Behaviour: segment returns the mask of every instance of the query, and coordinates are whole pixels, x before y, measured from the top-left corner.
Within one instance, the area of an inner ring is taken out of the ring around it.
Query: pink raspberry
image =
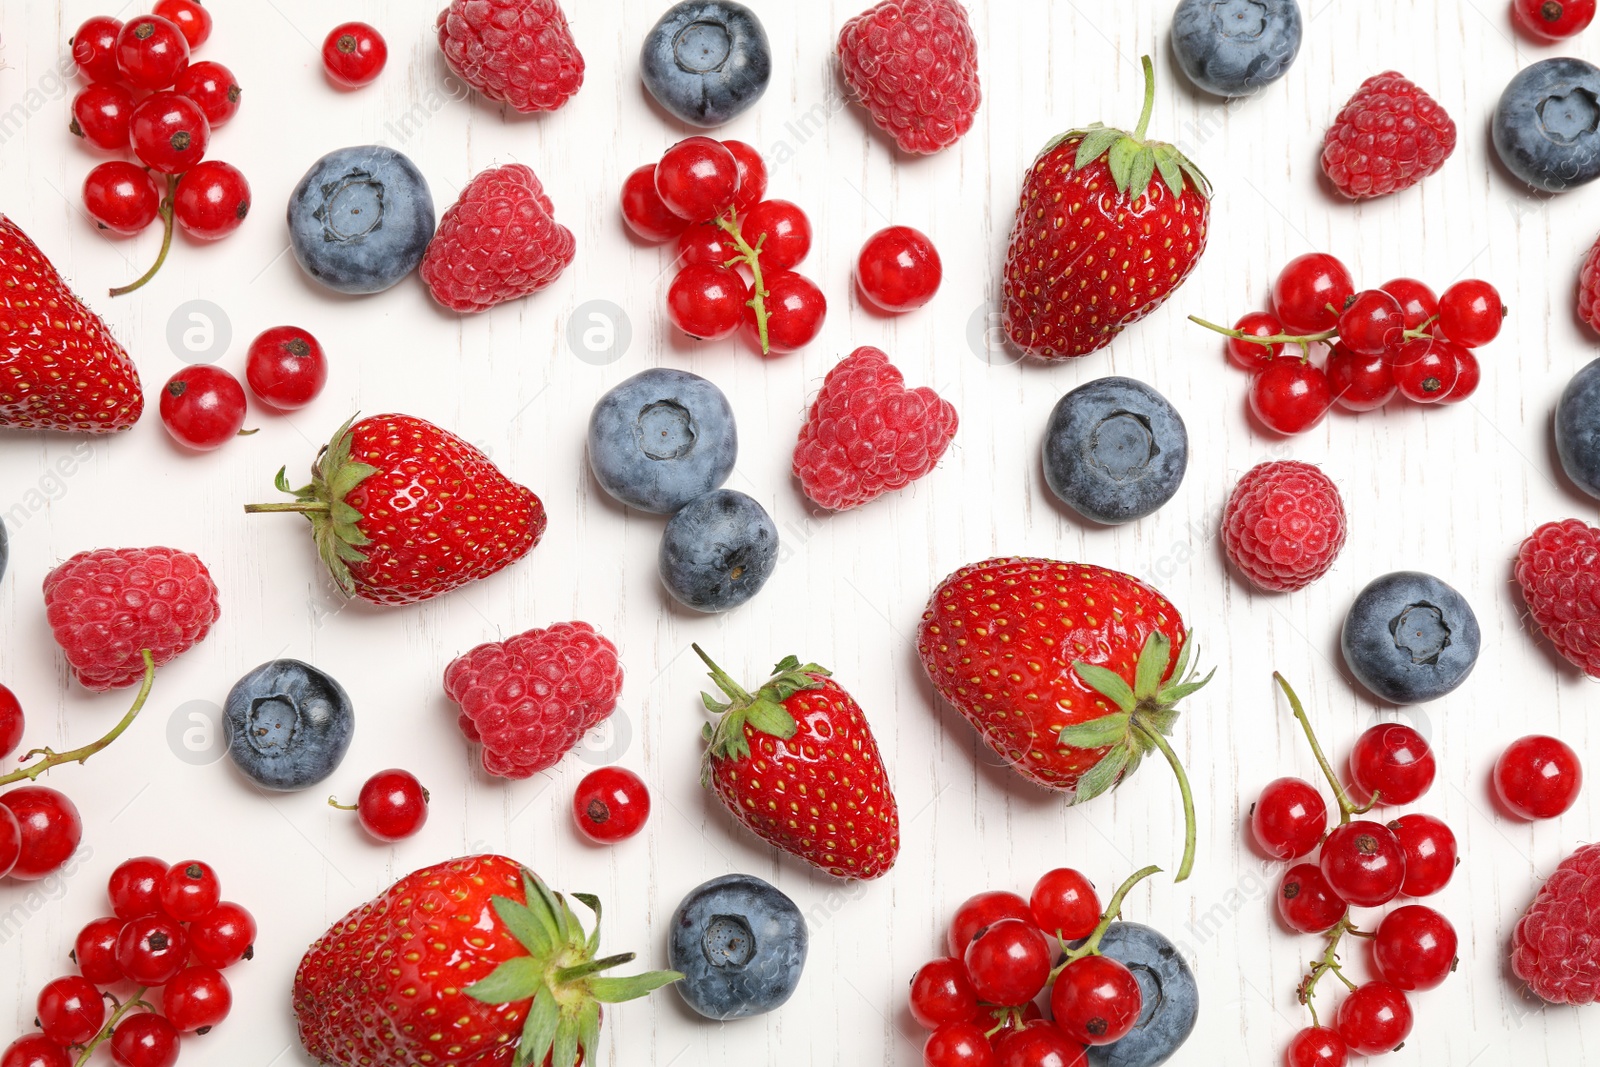
[[[504,642],[483,644],[458,657],[447,667],[443,681],[447,695],[460,706],[459,726],[469,740],[483,744],[482,763],[489,774],[521,780],[556,764],[590,730],[613,713],[624,677],[615,646],[586,622],[568,622],[526,632]]]
[[[1318,467],[1301,462],[1283,461],[1263,463],[1247,473],[1236,486],[1225,508],[1221,527],[1228,559],[1256,586],[1266,591],[1285,592],[1305,588],[1328,572],[1346,540],[1346,513],[1336,486]]]
[[[511,164],[485,170],[468,183],[457,202],[446,211],[420,265],[420,273],[437,302],[459,313],[480,312],[505,301],[533,294],[551,284],[573,260],[576,248],[572,232],[553,220],[553,205],[533,171],[525,165]]]
[[[907,485],[930,472],[944,453],[959,424],[955,408],[929,388],[905,389],[901,372],[877,348],[861,347],[830,370],[800,434],[793,461],[793,471],[808,498],[826,509],[841,510],[852,508]]]
[[[1420,88],[1397,72],[1389,71],[1367,79],[1340,112],[1325,136],[1322,163],[1324,172],[1341,194],[1352,199],[1372,198],[1407,189],[1439,170],[1454,150],[1457,139],[1457,127],[1442,107]]]
[[[1580,274],[1578,301],[1579,316],[1595,330],[1600,331],[1600,241],[1598,239],[1585,258]]]
[[[145,671],[141,651],[148,649],[159,668],[203,639],[219,615],[217,590],[204,564],[195,555],[163,547],[142,549],[100,550],[80,553],[50,571],[43,584],[48,623],[81,685],[94,692],[127,687],[142,681]]]
[[[581,88],[585,65],[571,34],[566,18],[557,0],[454,0],[439,14],[437,24],[439,41],[449,68],[486,97],[524,113],[556,110]]]
[[[1541,999],[1560,1004],[1590,1004],[1600,997],[1600,843],[1583,846],[1565,859],[1539,890],[1532,904],[1514,929],[1512,943],[1512,969]]]
[[[965,9],[955,0],[886,0],[844,24],[837,46],[845,81],[879,127],[892,136],[903,151],[929,155],[950,146],[970,130],[981,99],[976,44]]]
[[[1515,566],[1515,576],[1536,625],[1563,656],[1591,676],[1600,678],[1600,531],[1576,519],[1542,525],[1521,546]]]

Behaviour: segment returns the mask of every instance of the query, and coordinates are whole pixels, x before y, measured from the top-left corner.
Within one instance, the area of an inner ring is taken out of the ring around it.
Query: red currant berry
[[[1448,883],[1458,862],[1456,838],[1446,823],[1434,817],[1419,813],[1411,813],[1389,823],[1388,827],[1399,842],[1406,859],[1406,873],[1401,892],[1405,895],[1415,897],[1427,896],[1438,892]]]
[[[654,243],[661,243],[674,239],[689,226],[687,221],[669,210],[656,190],[656,166],[652,164],[636,168],[624,182],[621,199],[621,207],[625,224],[641,239]]]
[[[127,1017],[118,1024],[112,1036],[111,1045],[112,1061],[120,1067],[172,1067],[178,1060],[180,1049],[180,1037],[178,1031],[165,1017],[149,1012],[142,1012]]]
[[[91,170],[85,179],[83,197],[85,209],[100,229],[123,235],[137,234],[151,225],[158,217],[162,196],[156,182],[146,170],[126,161],[116,160],[100,164]]]
[[[707,340],[715,340],[727,337],[737,332],[746,315],[749,290],[742,277],[733,269],[701,263],[688,265],[675,277],[669,289],[667,300],[669,318],[676,327],[692,337]]]
[[[1282,878],[1277,896],[1278,912],[1284,923],[1294,931],[1311,934],[1321,933],[1333,927],[1346,913],[1347,905],[1333,890],[1316,863],[1306,862],[1291,867]]]
[[[738,190],[738,164],[732,153],[718,141],[704,136],[692,136],[669,148],[656,166],[655,185],[661,200],[673,213],[691,222],[709,221],[733,206]]]
[[[308,332],[298,327],[281,326],[265,330],[253,340],[247,353],[246,380],[256,399],[279,411],[293,411],[304,407],[320,394],[328,379],[328,368],[324,352],[318,341]]]
[[[1380,923],[1372,943],[1374,963],[1381,977],[1399,989],[1407,991],[1433,989],[1442,983],[1456,967],[1457,936],[1453,926],[1443,915],[1431,908],[1420,905],[1407,905],[1388,914]]]
[[[18,699],[8,687],[0,684],[0,759],[10,755],[20,746],[25,731],[25,715]]]
[[[160,889],[169,868],[167,862],[146,856],[127,860],[113,871],[108,882],[108,894],[114,915],[125,921],[156,914],[161,910]]]
[[[253,944],[257,930],[256,923],[250,913],[240,905],[229,902],[222,902],[208,914],[189,926],[189,941],[196,961],[209,967],[224,969],[240,961],[253,958]]]
[[[1288,436],[1307,431],[1322,422],[1333,402],[1332,388],[1326,374],[1316,366],[1298,359],[1276,359],[1253,379],[1249,396],[1250,407],[1261,423],[1271,431]]]
[[[923,1048],[923,1067],[998,1067],[995,1054],[983,1029],[969,1021],[945,1025],[930,1035]]]
[[[357,88],[368,85],[376,79],[385,67],[388,54],[387,46],[383,36],[373,27],[363,22],[348,22],[335,27],[327,36],[322,47],[322,59],[327,75],[336,85],[346,88]]]
[[[0,804],[0,878],[7,877],[20,859],[22,846],[22,829],[17,817],[7,808]]]
[[[1297,334],[1318,333],[1334,329],[1341,313],[1354,291],[1353,281],[1347,268],[1334,256],[1322,253],[1308,253],[1293,259],[1282,271],[1274,283],[1272,294],[1273,306],[1277,316],[1287,330]]]
[[[1513,814],[1528,820],[1555,818],[1569,810],[1577,800],[1582,784],[1582,768],[1576,751],[1555,737],[1533,735],[1514,741],[1498,758],[1493,769],[1493,784],[1496,795]]]
[[[997,1046],[1006,1035],[1024,1029],[1033,1022],[1043,1020],[1043,1013],[1036,1001],[1031,1001],[1021,1007],[1020,1015],[1013,1012],[1003,1012],[998,1022],[998,1027],[990,1035],[990,1044]]]
[[[213,868],[199,860],[188,860],[172,865],[165,874],[160,889],[161,909],[169,916],[182,922],[189,922],[208,914],[220,901],[220,881]]]
[[[427,820],[430,795],[414,775],[402,769],[393,768],[378,772],[368,779],[360,791],[356,808],[360,825],[374,838],[387,843],[402,840],[418,833]]]
[[[931,240],[918,230],[905,226],[890,226],[872,235],[860,251],[856,267],[856,282],[862,294],[870,304],[882,311],[894,314],[904,313],[925,306],[937,292],[942,281],[942,262]]]
[[[1556,41],[1571,37],[1585,29],[1592,21],[1596,12],[1596,0],[1513,0],[1512,10],[1515,21],[1526,31],[1543,41]]]
[[[927,963],[916,972],[911,981],[910,1012],[919,1025],[932,1031],[953,1023],[973,1022],[979,1018],[980,1009],[976,994],[971,986],[963,961],[953,958],[942,958]]]
[[[94,16],[84,22],[70,40],[72,56],[81,74],[93,82],[116,82],[123,76],[117,62],[117,41],[124,24],[118,19],[106,16]]]
[[[968,899],[957,910],[951,922],[947,937],[947,945],[951,956],[963,960],[967,948],[978,933],[1002,919],[1014,918],[1033,922],[1033,916],[1028,902],[1015,893],[997,890],[980,893]]]
[[[1283,777],[1268,783],[1250,813],[1252,833],[1259,847],[1272,858],[1281,860],[1296,859],[1308,854],[1316,848],[1327,828],[1327,806],[1321,794],[1309,783],[1300,778]]]
[[[715,221],[692,224],[678,238],[678,258],[685,264],[702,264],[714,266],[726,266],[739,255],[730,235]]]
[[[1005,1031],[993,1039],[997,1067],[1080,1067],[1087,1063],[1084,1045],[1070,1037],[1054,1024],[1041,1019],[1027,1021],[1023,1026]]]
[[[162,174],[178,174],[189,170],[203,159],[209,142],[210,128],[204,113],[194,101],[175,92],[163,91],[148,97],[135,108],[130,127],[132,150],[145,165]]]
[[[810,280],[794,272],[777,271],[763,273],[767,293],[764,306],[767,313],[767,346],[770,352],[782,353],[799,350],[814,340],[821,331],[826,315],[827,306],[825,296]],[[746,307],[744,314],[746,332],[754,342],[760,343],[754,307]]]
[[[188,946],[183,924],[168,916],[159,914],[128,921],[119,934],[116,951],[117,964],[129,981],[144,986],[161,986],[173,978],[188,962]]]
[[[1227,341],[1226,349],[1228,357],[1236,366],[1251,372],[1259,371],[1280,355],[1283,349],[1283,343],[1264,344],[1230,337]],[[1262,338],[1283,335],[1283,324],[1272,314],[1265,312],[1251,312],[1241,317],[1235,324],[1234,329],[1246,335]]]
[[[204,1034],[225,1019],[231,1007],[231,989],[226,979],[218,970],[198,965],[182,971],[164,987],[162,1005],[164,1015],[177,1030],[184,1033]]]
[[[734,156],[738,169],[738,193],[732,206],[741,216],[764,197],[768,183],[768,172],[764,161],[759,151],[747,143],[735,140],[727,140],[720,143]]]
[[[979,933],[966,948],[964,960],[969,980],[979,999],[988,1003],[1006,1006],[1021,1005],[1033,999],[1044,987],[1049,977],[1052,962],[1050,944],[1030,919],[1002,919]]]
[[[1412,1012],[1403,992],[1388,982],[1374,981],[1362,985],[1348,995],[1338,1008],[1335,1025],[1349,1050],[1360,1055],[1375,1055],[1391,1051],[1400,1045],[1410,1033],[1413,1021]]]
[[[1128,967],[1120,962],[1101,955],[1090,955],[1072,962],[1062,970],[1051,990],[1050,1003],[1054,1024],[1067,1036],[1086,1045],[1096,1046],[1111,1044],[1126,1036],[1138,1020],[1142,1007],[1142,994],[1137,980]]]
[[[34,1033],[17,1039],[0,1054],[0,1067],[73,1067],[73,1057],[61,1046],[41,1034]]]
[[[759,249],[762,270],[791,270],[806,258],[812,245],[812,227],[803,210],[791,202],[780,200],[768,200],[757,204],[746,213],[740,223],[741,235],[750,246]]]
[[[211,35],[213,23],[210,13],[196,0],[157,0],[152,13],[175,24],[183,34],[191,50],[200,47]]]
[[[1098,924],[1101,916],[1101,905],[1092,882],[1081,872],[1068,868],[1060,868],[1048,872],[1039,879],[1030,895],[1029,908],[1035,924],[1044,932],[1061,940],[1073,941],[1088,937]]]
[[[1481,383],[1481,369],[1479,361],[1472,351],[1458,346],[1454,350],[1457,372],[1455,384],[1451,390],[1439,403],[1446,404],[1453,404],[1462,402],[1474,394]]]
[[[0,795],[0,805],[9,809],[20,827],[21,837],[18,857],[8,876],[21,881],[31,881],[43,878],[59,869],[72,857],[82,839],[83,825],[77,807],[63,794],[48,787],[29,785],[10,789]]]
[[[135,89],[150,92],[169,88],[187,65],[190,57],[190,46],[181,29],[168,19],[154,15],[135,17],[120,29],[115,47],[115,57],[122,79]]]
[[[133,94],[122,85],[111,83],[91,83],[75,96],[72,106],[73,118],[69,126],[70,132],[82,138],[95,147],[110,151],[126,151],[130,144],[130,123],[135,104]]]
[[[1338,319],[1336,327],[1340,339],[1348,349],[1362,355],[1382,355],[1387,351],[1400,348],[1404,341],[1404,315],[1399,303],[1393,296],[1381,290],[1365,290],[1353,296],[1345,306]]]
[[[1391,805],[1409,804],[1421,797],[1433,784],[1436,771],[1435,759],[1426,740],[1412,726],[1396,723],[1381,723],[1363,732],[1357,739],[1350,756],[1350,775],[1363,804],[1376,792],[1380,794],[1380,803]]]
[[[251,192],[248,182],[238,169],[224,161],[206,160],[197,164],[179,179],[174,198],[174,219],[189,236],[202,241],[218,240],[237,230],[248,214],[251,206]]]
[[[1456,353],[1460,350],[1453,342],[1435,338],[1425,353],[1409,362],[1395,364],[1393,371],[1398,390],[1409,399],[1420,404],[1435,404],[1448,396],[1454,387],[1458,375]]]
[[[205,115],[212,130],[223,125],[235,115],[239,109],[242,92],[230,70],[221,64],[210,60],[192,64],[179,76],[174,85],[174,91],[194,101]]]
[[[214,450],[240,433],[246,417],[246,400],[243,388],[235,377],[221,368],[203,364],[189,366],[175,373],[163,387],[159,404],[162,422],[174,440],[187,447],[199,451]]]
[[[68,976],[52,980],[43,987],[37,999],[36,1018],[44,1036],[61,1046],[84,1045],[98,1033],[105,1018],[105,1003],[96,985],[83,976]]]
[[[1397,391],[1391,366],[1384,355],[1360,355],[1347,348],[1342,341],[1334,343],[1325,368],[1335,403],[1346,411],[1361,412],[1375,410],[1384,406],[1393,398]]]
[[[1333,828],[1324,841],[1320,856],[1320,868],[1333,892],[1349,904],[1360,907],[1375,907],[1391,901],[1400,891],[1405,875],[1405,856],[1395,836],[1386,826],[1369,820],[1356,820]]]
[[[72,957],[83,977],[99,986],[111,985],[124,979],[115,959],[116,942],[124,921],[114,916],[93,920],[81,930],[75,941]]]
[[[1403,311],[1405,329],[1410,330],[1418,329],[1439,313],[1438,299],[1432,289],[1421,281],[1410,278],[1398,278],[1382,284],[1379,288],[1396,299]]]
[[[648,787],[640,776],[625,768],[607,767],[589,773],[580,782],[573,800],[573,814],[580,832],[592,842],[610,844],[632,837],[641,830],[650,815],[651,801]]]
[[[1347,1046],[1336,1030],[1327,1027],[1313,1026],[1302,1030],[1295,1035],[1287,1049],[1285,1059],[1285,1067],[1345,1067],[1348,1057]]]
[[[1487,282],[1479,280],[1467,280],[1454,284],[1442,294],[1439,301],[1439,324],[1445,336],[1457,344],[1469,349],[1479,348],[1493,341],[1499,334],[1507,311],[1497,290]]]

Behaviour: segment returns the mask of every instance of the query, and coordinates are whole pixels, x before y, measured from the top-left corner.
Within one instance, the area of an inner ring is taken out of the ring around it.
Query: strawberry
[[[293,503],[246,505],[246,513],[298,512],[310,519],[318,551],[341,591],[376,604],[399,605],[423,601],[495,573],[526,555],[539,541],[548,523],[543,505],[532,491],[507,479],[476,447],[427,421],[405,415],[385,414],[343,424],[312,465],[312,484],[291,490],[283,468],[276,474],[276,488],[297,498]]]
[[[1178,777],[1187,826],[1185,854],[1176,880],[1184,880],[1192,866],[1195,832],[1193,803],[1186,774],[1166,739],[1176,724],[1178,702],[1211,681],[1186,672],[1192,649],[1179,611],[1161,593],[1130,575],[1090,565],[1031,558],[997,558],[965,567],[951,575],[934,591],[918,629],[917,648],[925,670],[938,692],[977,729],[983,740],[1022,775],[1040,786],[1069,794],[1071,803],[1082,803],[1125,782],[1152,749],[1162,753]]]
[[[533,1064],[574,1067],[597,1049],[603,1004],[634,1000],[683,977],[675,971],[657,971],[624,978],[601,976],[600,972],[632,961],[632,953],[598,959],[600,902],[589,894],[572,894],[596,914],[596,929],[587,935],[566,900],[515,861],[499,855],[480,855],[446,862],[415,872],[334,924],[303,956],[293,982],[293,1005],[304,1050],[318,1063],[355,1067],[526,1067]]]
[[[1139,124],[1132,134],[1097,124],[1056,137],[1035,160],[1025,180],[1004,269],[1003,325],[1010,341],[1030,355],[1047,360],[1084,356],[1107,345],[1125,328],[1152,313],[1189,277],[1206,247],[1211,185],[1196,166],[1169,144],[1144,140],[1154,101],[1153,65],[1144,57],[1145,101]]]
[[[143,413],[143,393],[135,364],[104,323],[71,290],[34,242],[9,218],[0,213],[0,427],[105,433],[130,429]]]
[[[788,656],[773,669],[773,677],[752,696],[694,645],[728,702],[703,694],[705,707],[720,718],[703,729],[707,744],[701,779],[739,821],[763,840],[837,877],[869,880],[882,876],[894,865],[900,847],[898,810],[874,736],[860,706],[823,668]]]

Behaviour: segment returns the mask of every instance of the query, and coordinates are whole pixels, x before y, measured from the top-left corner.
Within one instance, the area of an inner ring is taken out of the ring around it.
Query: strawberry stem
[[[769,315],[764,300],[770,295],[765,286],[760,260],[761,247],[765,240],[765,235],[759,238],[756,245],[752,247],[743,236],[736,209],[730,208],[727,214],[716,220],[718,226],[730,235],[740,255],[728,261],[729,265],[744,262],[752,272],[752,298],[745,303],[754,311],[762,355],[769,355],[768,328]]]
[[[1349,823],[1353,815],[1365,814],[1378,803],[1379,794],[1376,790],[1366,805],[1358,805],[1353,802],[1334,772],[1315,734],[1301,700],[1281,673],[1274,672],[1273,677],[1288,699],[1292,712],[1301,725],[1316,759],[1338,802],[1341,813],[1340,825]]]
[[[327,501],[319,500],[257,504],[246,504],[244,510],[246,514],[276,513],[325,514],[331,511],[331,506]]]
[[[1185,846],[1179,868],[1174,878],[1174,882],[1183,882],[1190,876],[1195,858],[1197,839],[1196,811],[1191,788],[1185,769],[1175,752],[1162,734],[1135,716],[1130,721],[1134,729],[1163,755],[1177,778],[1185,820]]]
[[[109,295],[113,297],[127,294],[140,288],[150,281],[162,267],[170,251],[174,229],[174,199],[178,176],[167,175],[167,191],[158,208],[158,215],[162,219],[164,228],[162,245],[156,261],[141,277],[126,285],[109,290]]]
[[[726,695],[736,701],[751,702],[754,698],[717,664],[695,643],[690,646],[707,667],[713,679]]]
[[[1140,57],[1145,85],[1143,106],[1140,118],[1133,134],[1134,141],[1143,141],[1152,117],[1155,98],[1155,82],[1152,58],[1148,55]]]
[[[22,780],[35,781],[47,771],[57,766],[75,762],[81,765],[91,756],[111,745],[131,724],[143,708],[153,685],[155,667],[151,650],[145,649],[140,653],[145,665],[144,679],[132,706],[119,723],[107,734],[91,744],[63,753],[57,753],[48,748],[34,749],[19,757],[22,763],[39,756],[38,761],[32,765],[22,767],[0,778],[0,786],[9,785]]]

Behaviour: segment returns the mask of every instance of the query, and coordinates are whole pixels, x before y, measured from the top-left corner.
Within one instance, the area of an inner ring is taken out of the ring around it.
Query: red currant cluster
[[[767,186],[767,168],[759,152],[747,143],[693,136],[669,148],[657,164],[638,167],[624,182],[621,199],[624,221],[638,237],[658,244],[676,240],[680,269],[668,289],[667,310],[672,323],[689,336],[710,341],[728,337],[743,328],[748,339],[762,354],[796,351],[813,341],[821,331],[828,305],[818,286],[794,270],[811,251],[812,225],[803,210],[789,201],[763,199]]]
[[[1295,1035],[1285,1055],[1288,1067],[1343,1067],[1350,1052],[1367,1055],[1391,1052],[1409,1036],[1414,1020],[1407,994],[1438,987],[1456,967],[1457,935],[1451,923],[1433,908],[1411,903],[1391,911],[1370,931],[1356,927],[1349,909],[1381,907],[1399,896],[1420,897],[1436,894],[1449,882],[1458,861],[1456,837],[1444,821],[1423,813],[1408,813],[1386,823],[1362,817],[1376,807],[1414,803],[1432,784],[1437,766],[1429,745],[1412,727],[1381,723],[1358,737],[1349,761],[1350,787],[1341,784],[1319,745],[1301,702],[1282,676],[1275,676],[1299,721],[1339,806],[1339,822],[1329,831],[1327,806],[1320,792],[1303,778],[1285,777],[1268,783],[1249,815],[1252,834],[1259,847],[1276,860],[1298,861],[1285,872],[1276,897],[1281,921],[1297,932],[1322,935],[1327,943],[1299,984],[1298,998],[1310,1011],[1313,1025]],[[1345,975],[1338,951],[1346,935],[1370,941],[1374,979],[1358,985]],[[1330,972],[1349,989],[1330,1027],[1322,1025],[1313,1000],[1320,980]]]
[[[158,0],[152,13],[123,22],[107,15],[85,20],[71,40],[72,54],[79,71],[90,83],[73,98],[71,131],[96,149],[124,154],[130,149],[144,167],[123,159],[98,164],[89,174],[82,189],[86,210],[102,229],[121,235],[138,234],[160,218],[165,230],[160,256],[149,272],[134,282],[111,292],[115,296],[139,288],[158,271],[170,249],[174,221],[196,240],[215,241],[237,230],[251,207],[250,188],[241,171],[229,164],[205,158],[212,131],[232,118],[239,108],[240,90],[230,70],[215,61],[190,62],[191,52],[210,36],[213,18],[196,0]],[[164,194],[151,172],[165,180]]]
[[[1136,873],[1116,891],[1104,913],[1092,883],[1081,873],[1068,867],[1049,871],[1036,883],[1029,900],[1009,891],[988,891],[972,897],[957,910],[946,936],[950,955],[922,966],[911,980],[910,1009],[918,1024],[932,1031],[923,1051],[924,1067],[1030,1067],[1048,1064],[1066,1066],[1084,1063],[1085,1047],[1111,1044],[1126,1036],[1138,1020],[1143,1006],[1139,983],[1127,966],[1098,952],[1101,939],[1119,913],[1127,891],[1159,869],[1150,866]],[[1048,989],[1049,1019],[1036,1001]]]
[[[78,935],[71,956],[80,973],[53,979],[40,992],[35,1011],[40,1032],[19,1038],[0,1055],[0,1067],[70,1067],[87,1062],[96,1049],[108,1042],[113,1061],[121,1067],[172,1067],[178,1058],[181,1033],[204,1034],[225,1019],[231,1006],[231,990],[222,970],[251,957],[257,926],[247,909],[220,899],[220,883],[213,869],[199,860],[170,865],[149,856],[123,862],[112,874],[107,888],[113,915],[90,922]],[[101,990],[123,983],[138,987],[123,1000]],[[162,989],[159,1009],[143,998],[153,987]]]
[[[1507,312],[1495,288],[1481,280],[1456,282],[1439,297],[1423,282],[1407,278],[1395,279],[1378,288],[1356,292],[1350,272],[1334,255],[1310,252],[1291,261],[1277,277],[1272,290],[1272,311],[1246,313],[1231,330],[1192,316],[1191,320],[1226,336],[1229,359],[1253,375],[1249,398],[1251,410],[1269,430],[1290,436],[1316,427],[1334,405],[1354,414],[1382,408],[1399,394],[1418,404],[1459,403],[1475,393],[1482,371],[1474,351],[1497,337]],[[1322,367],[1312,361],[1314,346],[1328,350]]]
[[[236,436],[257,432],[243,430],[247,409],[245,390],[236,377],[226,370],[210,364],[193,364],[175,373],[163,386],[159,404],[160,416],[170,435],[183,446],[199,451],[212,451]],[[274,412],[297,411],[317,396],[326,383],[328,371],[325,353],[315,337],[300,327],[284,326],[267,329],[252,342],[247,354],[246,379],[254,396]]]

